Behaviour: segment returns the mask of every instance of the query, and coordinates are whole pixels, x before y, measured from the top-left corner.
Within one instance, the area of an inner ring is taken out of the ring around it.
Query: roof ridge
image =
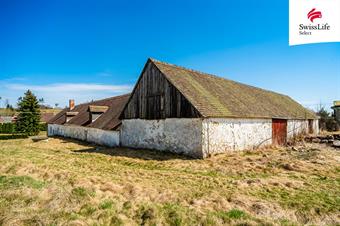
[[[270,90],[254,86],[255,85],[250,85],[240,82],[230,79],[216,75],[208,73],[193,69],[182,66],[161,61],[153,58],[148,58],[153,62],[160,63],[166,65],[177,68],[201,74],[202,75],[209,76],[215,78],[224,80],[228,81],[241,85],[251,87],[255,89],[256,89],[277,94],[284,96],[288,96],[289,95],[280,93]]]
[[[90,101],[82,103],[79,104],[74,107],[80,106],[87,105],[88,105],[92,103],[94,103],[107,100],[119,99],[129,95],[131,95],[131,93],[126,93],[128,94],[123,94],[116,96],[106,98],[97,100]]]
[[[89,103],[97,102],[101,101],[113,99],[123,98],[124,96],[131,95],[131,93],[126,93],[128,94],[123,94],[116,96],[114,96],[102,99],[97,100],[90,102],[86,102]]]
[[[178,65],[169,63],[162,61],[152,58],[148,58],[153,62],[159,63],[174,67],[189,71],[195,72],[200,74],[209,76],[221,79],[229,80],[230,81],[234,81],[226,78],[225,78],[212,74],[208,73],[193,69]]]

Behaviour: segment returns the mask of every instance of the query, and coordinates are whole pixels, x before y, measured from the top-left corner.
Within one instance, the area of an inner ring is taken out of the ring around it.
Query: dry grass
[[[10,109],[2,108],[0,108],[0,116],[13,116],[15,113],[15,111]]]
[[[340,186],[339,167],[340,155],[339,151],[325,146],[307,144],[296,148],[276,148],[227,154],[216,156],[206,160],[194,160],[175,155],[151,151],[126,149],[120,148],[112,149],[52,138],[47,141],[42,141],[35,143],[28,139],[22,140],[0,141],[0,225],[175,225],[300,225],[304,224],[327,225],[339,225],[340,195]]]
[[[3,116],[12,116],[17,112],[14,110],[4,108],[0,108],[0,115]],[[50,109],[40,109],[41,113],[52,113],[56,114],[60,112],[63,109],[57,109],[54,108]]]

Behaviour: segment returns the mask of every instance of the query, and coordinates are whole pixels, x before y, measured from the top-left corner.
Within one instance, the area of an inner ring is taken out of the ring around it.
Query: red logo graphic
[[[314,19],[318,18],[322,18],[322,14],[321,11],[314,11],[317,9],[313,8],[307,15],[309,20],[312,22],[314,21]]]

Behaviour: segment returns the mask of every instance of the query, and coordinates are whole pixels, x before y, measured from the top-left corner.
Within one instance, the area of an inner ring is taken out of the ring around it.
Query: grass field
[[[293,148],[267,149],[219,155],[206,160],[194,160],[175,155],[152,151],[117,148],[112,149],[78,143],[63,139],[51,138],[47,141],[33,142],[29,139],[0,141],[0,225],[304,225],[339,225],[340,197],[340,151],[325,146],[307,144]]]
[[[15,113],[15,111],[10,109],[0,108],[0,116],[13,116]]]
[[[0,116],[12,116],[16,114],[16,111],[14,110],[4,108],[0,108]],[[57,109],[54,108],[50,109],[40,109],[41,113],[52,113],[56,114],[60,112],[63,109]]]

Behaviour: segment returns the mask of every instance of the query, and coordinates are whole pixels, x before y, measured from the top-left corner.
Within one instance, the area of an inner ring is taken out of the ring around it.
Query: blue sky
[[[308,107],[315,109],[320,102],[329,107],[332,101],[340,98],[340,43],[328,43],[296,46],[288,47],[288,1],[255,1],[251,0],[229,1],[199,1],[150,1],[60,0],[38,1],[0,0],[0,95],[3,103],[7,98],[13,105],[26,89],[32,89],[40,99],[42,96],[47,104],[65,106],[69,98],[74,98],[77,103],[111,96],[131,91],[148,57],[214,74],[248,84],[286,94]]]

